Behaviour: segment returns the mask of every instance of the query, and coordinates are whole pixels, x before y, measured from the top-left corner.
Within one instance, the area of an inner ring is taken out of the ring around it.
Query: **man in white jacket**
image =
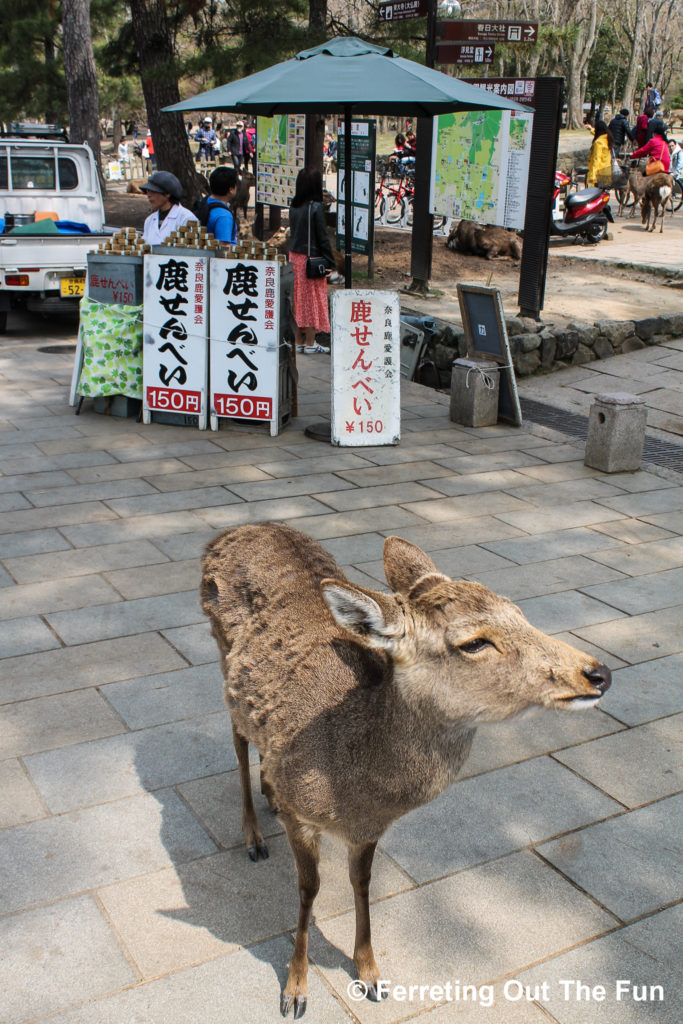
[[[160,171],[153,173],[141,190],[146,194],[152,211],[145,221],[143,229],[143,240],[150,245],[160,245],[171,233],[181,226],[190,222],[197,221],[197,217],[188,209],[181,205],[182,187],[176,176],[169,172]]]

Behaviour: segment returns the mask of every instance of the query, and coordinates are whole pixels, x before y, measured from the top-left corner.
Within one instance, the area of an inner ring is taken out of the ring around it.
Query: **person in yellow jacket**
[[[612,160],[614,149],[614,141],[610,131],[604,121],[598,121],[595,126],[594,139],[590,151],[586,184],[590,186],[609,187],[612,182]]]

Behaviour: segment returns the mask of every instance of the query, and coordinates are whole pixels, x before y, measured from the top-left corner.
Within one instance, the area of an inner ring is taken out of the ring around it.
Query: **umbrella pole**
[[[351,106],[347,104],[344,108],[344,173],[345,177],[344,206],[345,231],[344,240],[344,260],[345,288],[349,290],[352,286],[352,239],[353,235],[352,186],[351,132]]]

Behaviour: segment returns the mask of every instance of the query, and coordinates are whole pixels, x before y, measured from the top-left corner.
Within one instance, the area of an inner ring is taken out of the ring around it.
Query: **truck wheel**
[[[0,334],[6,333],[7,322],[7,318],[8,314],[6,311],[0,311]]]

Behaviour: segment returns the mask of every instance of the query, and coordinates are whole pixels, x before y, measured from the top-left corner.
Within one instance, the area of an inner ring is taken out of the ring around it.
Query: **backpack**
[[[218,207],[227,210],[232,213],[230,207],[226,204],[214,199],[210,201],[208,196],[204,196],[193,207],[193,212],[202,226],[207,227],[211,209]]]
[[[649,97],[650,101],[655,108],[661,106],[662,101],[661,96],[656,88],[652,88],[649,93]]]

